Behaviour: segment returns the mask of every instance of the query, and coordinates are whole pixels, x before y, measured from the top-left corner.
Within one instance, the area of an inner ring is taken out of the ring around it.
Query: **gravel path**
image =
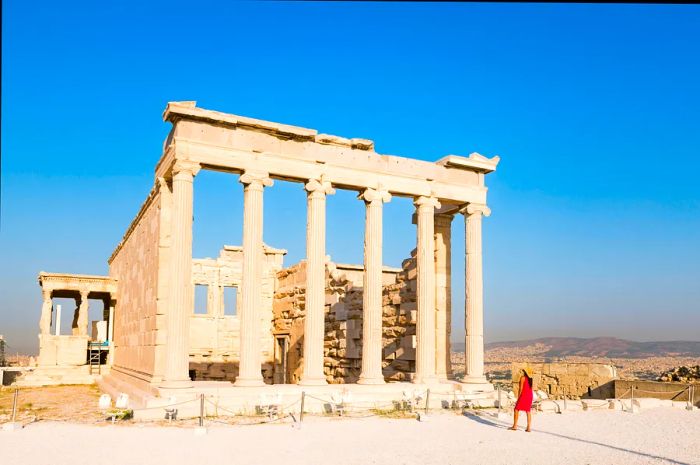
[[[689,412],[679,408],[657,408],[633,414],[616,411],[601,411],[535,415],[532,433],[507,431],[507,421],[499,421],[486,414],[462,416],[448,413],[433,414],[425,423],[409,419],[366,418],[358,419],[306,418],[301,428],[286,424],[235,426],[211,424],[207,435],[195,436],[191,428],[142,426],[97,426],[81,424],[38,422],[14,432],[0,431],[0,455],[2,464],[138,465],[147,464],[197,465],[202,464],[384,464],[538,464],[700,464],[700,411]]]

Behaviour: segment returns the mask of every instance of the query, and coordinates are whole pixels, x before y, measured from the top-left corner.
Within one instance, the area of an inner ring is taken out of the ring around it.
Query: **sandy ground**
[[[289,423],[248,426],[231,426],[209,422],[208,434],[196,437],[191,426],[108,425],[47,422],[35,422],[18,431],[0,431],[0,450],[3,464],[120,464],[206,464],[210,463],[247,464],[283,463],[287,465],[300,464],[530,464],[700,464],[700,411],[689,412],[679,408],[657,408],[634,414],[612,411],[575,412],[564,414],[536,414],[532,433],[507,431],[507,422],[497,420],[485,413],[461,415],[446,412],[431,415],[426,423],[412,419],[391,419],[378,417],[351,419],[307,417],[301,427]]]

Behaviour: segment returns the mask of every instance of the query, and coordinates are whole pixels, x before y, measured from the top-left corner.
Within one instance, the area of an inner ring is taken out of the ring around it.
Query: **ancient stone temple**
[[[87,323],[80,303],[71,342],[58,342],[52,334],[52,296],[73,294],[84,303],[91,294],[105,300],[106,331],[103,389],[128,392],[140,406],[158,405],[165,398],[215,392],[232,409],[265,392],[295,397],[300,391],[328,392],[340,384],[364,398],[393,398],[408,387],[486,394],[493,390],[483,374],[482,217],[487,216],[485,175],[495,170],[499,160],[474,153],[467,157],[448,155],[434,163],[375,153],[373,141],[319,134],[314,130],[201,109],[192,102],[170,102],[165,109],[164,120],[173,124],[155,169],[153,188],[109,259],[109,277],[75,277],[76,285],[46,286],[55,275],[40,275],[43,292],[40,365],[56,365],[67,358],[88,363]],[[193,179],[202,169],[237,174],[244,190],[243,239],[241,245],[223,245],[217,258],[192,258]],[[307,259],[290,266],[283,264],[286,251],[263,243],[263,199],[276,179],[301,183],[307,194]],[[325,255],[326,198],[338,189],[354,190],[365,207],[364,263],[357,265],[334,263]],[[395,196],[412,198],[415,206],[416,246],[399,269],[382,266],[382,209]],[[451,240],[465,241],[466,293],[466,374],[460,382],[453,380],[450,360],[451,292]],[[207,307],[194,312],[196,286],[206,287]],[[454,219],[465,222],[466,237],[451,237],[451,224]],[[223,309],[235,300],[235,312],[228,314]],[[61,350],[73,355],[62,358]]]

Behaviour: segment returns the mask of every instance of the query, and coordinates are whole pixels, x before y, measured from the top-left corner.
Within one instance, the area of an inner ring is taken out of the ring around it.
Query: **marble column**
[[[55,328],[55,330],[54,334],[59,337],[61,334],[61,318],[62,312],[61,314],[62,308],[60,304],[56,306]]]
[[[416,337],[417,341],[416,354],[416,370],[413,383],[430,383],[437,382],[435,358],[435,287],[434,238],[434,209],[440,207],[439,201],[433,197],[422,196],[415,199],[417,232],[417,318]]]
[[[50,290],[46,290],[42,289],[42,305],[40,321],[40,334],[45,335],[50,335],[51,330],[52,310],[52,294]]]
[[[452,378],[452,371],[450,355],[451,349],[450,339],[451,331],[451,226],[454,215],[441,213],[435,215],[435,250],[436,296],[436,372],[439,379],[444,381]]]
[[[166,316],[166,354],[164,376],[161,388],[184,388],[192,385],[189,376],[189,326],[194,304],[194,291],[192,283],[192,234],[193,212],[193,181],[200,168],[199,164],[184,160],[176,160],[172,169],[172,203],[169,292],[169,305]]]
[[[108,306],[108,317],[107,319],[108,323],[107,334],[107,338],[111,345],[113,341],[114,335],[114,318],[115,300],[110,299],[105,302]]]
[[[483,305],[482,239],[482,216],[490,216],[490,209],[484,205],[476,204],[469,204],[461,210],[465,218],[465,294],[465,330],[466,335],[465,348],[465,374],[463,382],[468,383],[487,383],[484,373]]]
[[[368,188],[360,194],[359,198],[364,200],[366,208],[365,223],[364,258],[363,297],[363,330],[362,353],[362,366],[358,384],[384,384],[384,377],[382,371],[382,352],[383,348],[382,327],[382,293],[383,289],[382,280],[382,219],[383,203],[391,200],[391,194],[384,190]]]
[[[108,365],[112,366],[114,357],[115,346],[113,338],[114,338],[114,314],[115,302],[111,299],[109,299],[105,302],[108,306],[108,321],[107,338],[109,342],[109,349],[107,361]]]
[[[243,252],[240,315],[240,352],[239,373],[234,384],[243,387],[264,385],[261,369],[261,349],[260,344],[261,318],[259,313],[262,301],[263,230],[263,191],[265,186],[271,186],[273,182],[266,173],[246,171],[239,179],[244,186]]]
[[[307,249],[304,332],[303,355],[303,374],[299,384],[304,385],[323,385],[327,384],[324,372],[325,301],[325,233],[326,195],[335,193],[330,182],[322,179],[311,179],[305,186],[307,193]]]

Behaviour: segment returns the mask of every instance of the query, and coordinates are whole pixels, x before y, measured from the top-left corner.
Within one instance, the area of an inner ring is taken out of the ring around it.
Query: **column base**
[[[465,377],[460,383],[462,387],[462,391],[466,391],[493,392],[494,388],[492,384],[487,381],[485,377],[471,377],[467,378]]]
[[[193,382],[188,379],[186,380],[165,380],[159,384],[158,388],[169,389],[182,389],[189,388],[193,386]]]
[[[414,377],[411,382],[415,384],[437,384],[440,382],[439,378],[435,375],[431,375],[433,376]]]
[[[327,381],[324,376],[324,378],[303,378],[296,384],[303,386],[315,386],[328,385]]]
[[[356,383],[358,384],[367,385],[379,385],[386,384],[386,383],[383,377],[364,377],[360,376]]]
[[[237,378],[233,385],[237,387],[257,387],[264,386],[265,384],[262,378]]]

